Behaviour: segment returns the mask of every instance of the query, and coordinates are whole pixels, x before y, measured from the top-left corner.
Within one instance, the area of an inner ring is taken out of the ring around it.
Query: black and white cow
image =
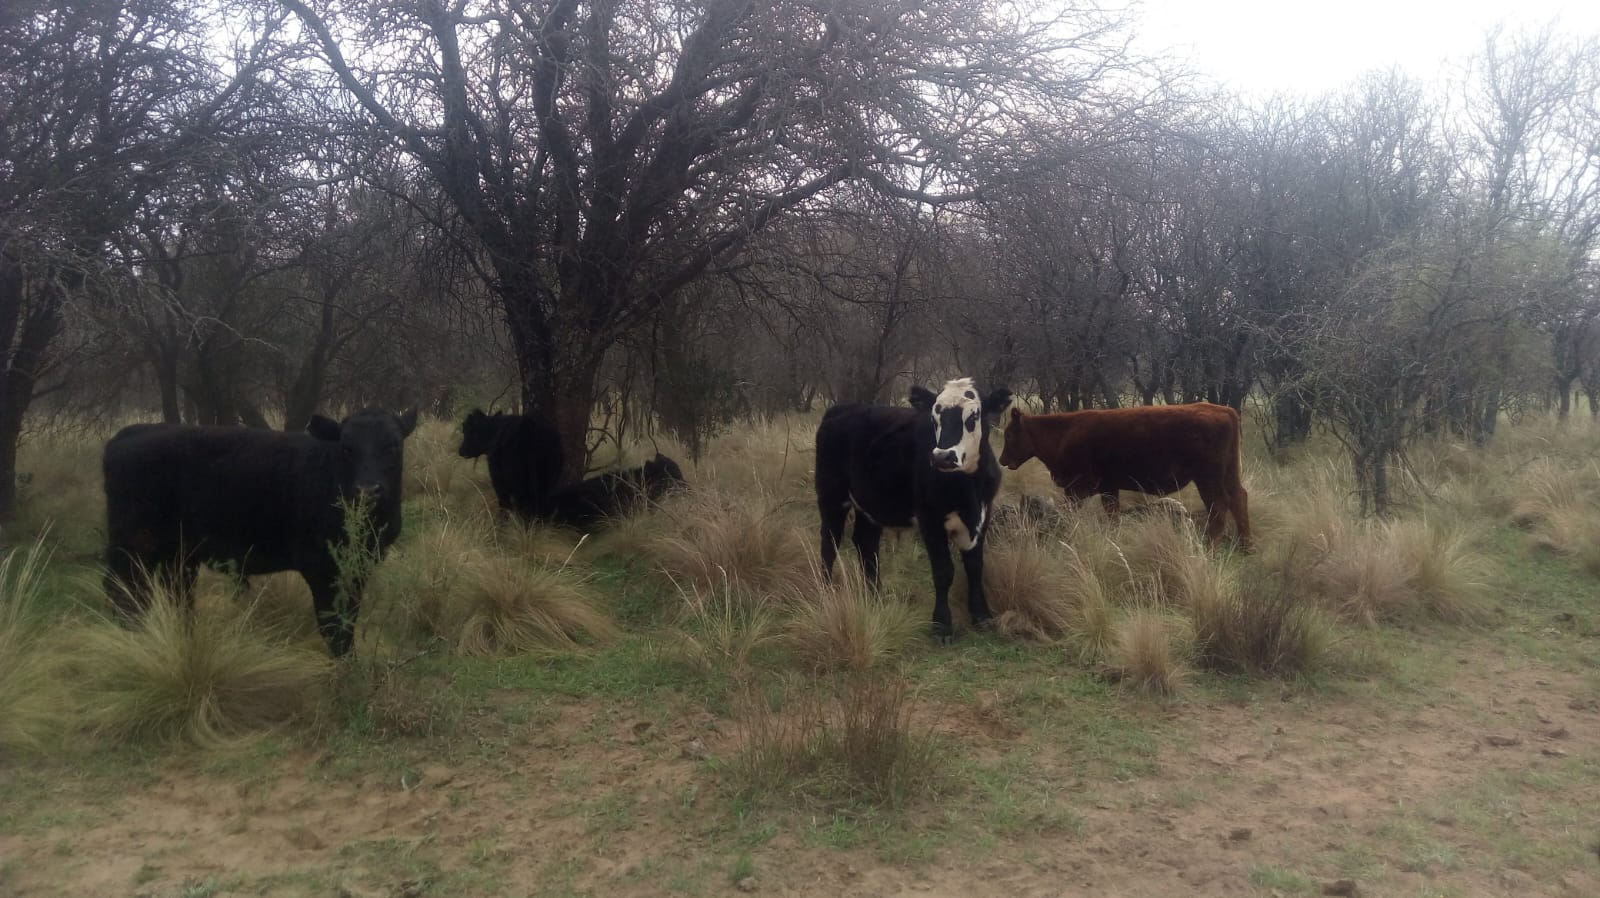
[[[985,627],[991,615],[982,586],[984,538],[1002,473],[988,439],[989,428],[1011,400],[1010,390],[998,389],[983,399],[971,377],[948,381],[938,395],[917,385],[910,390],[911,408],[844,403],[827,410],[816,434],[815,482],[821,519],[822,560],[830,577],[849,511],[855,511],[853,538],[870,582],[878,583],[878,554],[883,528],[917,526],[929,556],[936,594],[933,627],[935,637],[945,642],[954,634],[947,596],[955,575],[949,543],[960,549],[968,582],[968,607],[974,626]]]

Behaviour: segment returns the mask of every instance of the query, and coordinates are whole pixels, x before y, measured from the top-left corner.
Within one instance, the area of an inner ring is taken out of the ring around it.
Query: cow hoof
[[[953,635],[948,633],[935,633],[934,640],[937,645],[941,647],[948,647],[952,645],[954,641]]]
[[[980,632],[992,632],[995,628],[994,619],[990,615],[985,617],[974,619],[972,625],[974,630]]]
[[[953,643],[954,637],[953,629],[951,626],[938,623],[934,623],[932,631],[932,635],[935,643],[941,646],[948,646]]]

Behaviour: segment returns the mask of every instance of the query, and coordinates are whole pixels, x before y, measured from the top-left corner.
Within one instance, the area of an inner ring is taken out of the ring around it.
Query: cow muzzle
[[[379,500],[383,497],[385,491],[382,483],[373,482],[375,483],[362,483],[356,484],[356,490],[357,498],[364,500],[369,500],[375,502]]]
[[[951,472],[962,468],[960,453],[954,449],[936,449],[932,451],[931,463],[934,468],[943,472]]]

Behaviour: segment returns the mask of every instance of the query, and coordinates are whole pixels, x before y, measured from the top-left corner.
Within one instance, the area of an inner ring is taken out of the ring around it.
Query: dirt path
[[[989,848],[940,844],[923,859],[889,863],[870,843],[832,848],[788,825],[749,843],[752,889],[770,895],[1220,896],[1318,894],[1338,878],[1354,879],[1363,895],[1600,895],[1600,861],[1592,850],[1600,827],[1600,724],[1593,675],[1559,670],[1476,647],[1461,649],[1447,686],[1389,700],[1379,692],[1334,697],[1255,689],[1249,699],[1197,698],[1149,711],[1165,732],[1151,772],[1124,780],[1084,780],[1043,739],[970,708],[957,726],[977,750],[1033,751],[1035,780],[1060,791],[1078,823],[1019,829]],[[700,739],[714,756],[734,738],[707,713],[657,728],[622,709],[573,704],[532,725],[492,728],[446,764],[418,759],[352,780],[330,775],[327,758],[297,752],[242,775],[168,769],[150,783],[113,790],[65,780],[27,824],[0,836],[0,890],[10,895],[416,895],[733,893],[738,840],[708,822],[722,810],[715,780],[689,743]],[[934,806],[913,813],[913,826],[940,813]]]

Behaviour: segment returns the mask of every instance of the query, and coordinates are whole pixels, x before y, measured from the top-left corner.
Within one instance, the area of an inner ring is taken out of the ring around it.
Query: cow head
[[[936,469],[943,472],[975,473],[978,469],[982,448],[986,441],[990,425],[1011,401],[1011,391],[1002,388],[994,391],[985,399],[981,399],[976,385],[970,377],[948,381],[938,395],[917,385],[910,390],[910,401],[913,407],[927,414],[931,420],[933,443],[929,462]]]
[[[403,441],[415,429],[416,413],[413,408],[398,416],[378,408],[368,408],[337,422],[320,415],[314,415],[306,429],[318,441],[335,444],[339,447],[344,493],[351,498],[367,498],[381,505],[399,502],[403,469]]]
[[[647,461],[643,467],[643,479],[647,494],[653,498],[658,498],[667,491],[682,485],[686,482],[680,467],[675,461],[657,451],[654,459]]]
[[[1015,409],[1004,429],[1004,445],[999,460],[1000,464],[1011,470],[1016,470],[1036,454],[1027,431],[1022,422],[1025,416],[1021,409]]]
[[[503,419],[503,413],[487,414],[480,409],[474,409],[464,419],[462,427],[463,438],[458,453],[462,458],[473,459],[486,454],[491,448]]]

